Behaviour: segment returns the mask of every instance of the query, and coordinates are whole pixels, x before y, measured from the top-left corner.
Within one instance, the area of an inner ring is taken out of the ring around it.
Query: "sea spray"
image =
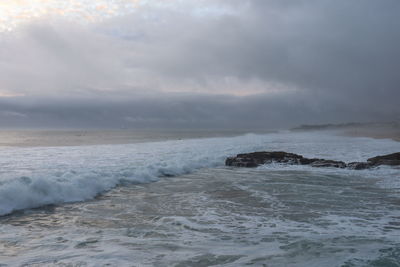
[[[38,207],[45,205],[88,200],[121,184],[154,182],[163,177],[180,175],[192,172],[200,168],[222,166],[226,157],[241,153],[264,150],[285,150],[311,157],[327,157],[338,160],[349,161],[361,161],[373,156],[400,151],[400,143],[389,140],[378,140],[366,138],[355,138],[329,135],[317,133],[295,133],[286,132],[260,135],[248,134],[243,136],[224,138],[211,138],[142,143],[122,145],[108,145],[65,147],[5,148],[1,149],[0,162],[1,169],[0,178],[0,216],[16,210]],[[367,170],[366,175],[373,176],[375,171],[379,175],[397,176],[399,172],[390,168],[384,168],[379,170]],[[273,166],[273,168],[281,168],[285,170],[285,166]]]

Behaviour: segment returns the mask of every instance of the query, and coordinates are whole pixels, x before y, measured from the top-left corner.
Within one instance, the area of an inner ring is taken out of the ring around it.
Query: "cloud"
[[[0,69],[1,91],[14,95],[25,95],[0,100],[0,110],[26,115],[15,120],[14,124],[23,125],[29,123],[33,125],[64,126],[122,127],[126,124],[133,127],[220,127],[231,128],[242,127],[265,128],[284,127],[302,123],[386,120],[400,120],[400,109],[398,104],[400,77],[397,72],[400,67],[400,41],[398,16],[400,4],[397,0],[380,1],[368,0],[344,1],[311,0],[297,1],[258,0],[226,1],[205,1],[192,2],[177,1],[168,5],[142,6],[133,14],[112,18],[96,24],[75,24],[55,19],[37,21],[0,37]]]

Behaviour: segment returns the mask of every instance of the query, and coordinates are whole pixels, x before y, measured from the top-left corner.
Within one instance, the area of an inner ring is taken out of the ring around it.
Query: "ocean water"
[[[306,166],[265,165],[254,169],[224,167],[225,158],[239,153],[266,150],[279,150],[301,154],[307,157],[317,157],[347,161],[363,161],[370,157],[400,151],[400,143],[386,139],[344,137],[328,133],[301,133],[281,132],[266,134],[249,134],[233,137],[220,137],[196,139],[144,141],[131,144],[44,147],[2,147],[0,153],[0,266],[400,266],[400,169],[395,167],[383,167],[360,171],[328,168],[313,168]]]

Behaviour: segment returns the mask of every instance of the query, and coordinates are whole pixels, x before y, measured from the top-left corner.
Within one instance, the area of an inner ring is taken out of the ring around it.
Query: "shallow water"
[[[276,171],[219,168],[201,170],[193,174],[164,179],[156,183],[122,186],[92,201],[49,207],[17,213],[1,218],[1,247],[0,260],[5,265],[34,264],[38,266],[69,263],[93,266],[109,265],[114,266],[207,266],[225,264],[229,266],[255,265],[280,266],[394,266],[400,262],[400,199],[396,191],[378,186],[379,179],[367,179],[356,176],[344,177],[332,174],[316,174],[309,171]]]
[[[8,266],[63,266],[70,264],[81,266],[307,266],[400,266],[400,169],[388,167],[362,171],[297,166],[269,165],[254,169],[243,169],[222,167],[224,157],[239,150],[284,150],[305,155],[345,160],[364,160],[368,157],[400,150],[398,143],[388,140],[379,140],[322,135],[281,133],[261,136],[250,135],[243,137],[185,141],[177,151],[177,144],[167,152],[171,161],[166,161],[163,171],[176,172],[174,177],[160,177],[160,172],[153,172],[150,180],[138,179],[138,172],[129,172],[137,178],[118,180],[117,187],[87,201],[46,206],[35,209],[25,209],[0,217],[0,263]],[[64,167],[77,167],[75,159],[93,155],[93,161],[81,163],[90,169],[103,164],[114,172],[129,161],[122,160],[133,150],[111,146],[101,147],[66,149],[56,148],[40,149],[41,160],[26,168],[48,175],[46,187],[51,184],[53,171],[59,171]],[[147,148],[146,153],[158,154],[170,147],[171,143],[140,144],[139,148]],[[160,166],[149,160],[141,162],[143,175]],[[94,183],[95,187],[119,178],[115,175],[109,179],[98,178],[102,183]],[[17,152],[13,151],[14,155],[31,155],[32,151],[23,149]],[[68,179],[74,179],[74,175],[82,177],[82,169],[76,168],[75,174],[69,174]],[[57,152],[64,156],[58,163],[51,155]],[[188,164],[194,160],[202,160],[202,164]],[[34,184],[36,175],[27,176]],[[138,158],[131,156],[131,162],[138,162]],[[58,202],[71,200],[64,198],[57,198]],[[26,192],[36,193],[30,186]],[[10,180],[3,180],[3,187]],[[51,195],[58,193],[44,190]],[[112,159],[119,159],[117,165]]]

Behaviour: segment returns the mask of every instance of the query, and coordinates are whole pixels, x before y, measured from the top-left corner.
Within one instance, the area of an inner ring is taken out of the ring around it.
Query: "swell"
[[[27,148],[9,148],[1,150],[0,161],[0,215],[5,215],[17,210],[39,207],[45,205],[88,200],[123,183],[144,183],[156,181],[162,177],[178,175],[192,172],[200,168],[222,166],[226,157],[241,153],[263,150],[285,150],[313,157],[326,157],[328,153],[333,159],[348,161],[362,161],[371,156],[393,152],[400,151],[400,144],[389,140],[375,140],[367,138],[359,138],[343,137],[310,133],[277,133],[275,134],[258,135],[250,134],[236,137],[199,139],[132,144],[128,145],[108,145],[77,147]],[[273,168],[284,168],[279,165]],[[389,177],[394,176],[392,171]]]
[[[255,149],[260,147],[262,140],[254,135],[248,135],[240,137],[158,142],[126,145],[114,145],[79,147],[68,147],[9,149],[4,150],[0,159],[2,167],[0,182],[0,216],[22,209],[39,207],[45,205],[88,200],[123,183],[144,183],[156,181],[162,177],[179,175],[191,172],[197,169],[222,165],[226,156],[235,153]]]

